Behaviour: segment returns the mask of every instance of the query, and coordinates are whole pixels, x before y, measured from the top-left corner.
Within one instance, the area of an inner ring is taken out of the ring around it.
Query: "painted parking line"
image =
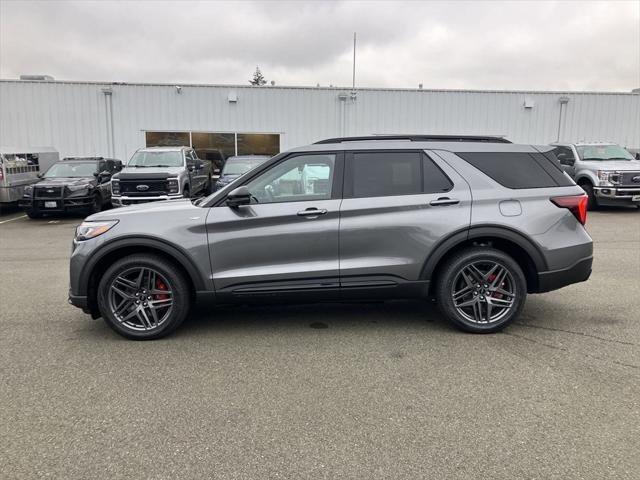
[[[0,221],[0,225],[1,224],[7,223],[11,221],[16,220],[27,217],[27,215],[22,215],[17,217],[16,217],[5,220]]]

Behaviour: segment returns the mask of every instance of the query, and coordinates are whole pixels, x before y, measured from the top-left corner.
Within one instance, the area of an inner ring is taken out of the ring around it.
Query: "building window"
[[[190,146],[189,132],[152,132],[148,131],[145,135],[146,139],[146,147],[165,146]]]
[[[260,134],[238,133],[237,136],[237,155],[266,155],[273,156],[280,152],[280,136],[277,134]]]
[[[235,134],[231,133],[214,133],[192,132],[192,146],[200,159],[208,160],[214,163],[214,168],[222,169],[227,158],[231,156],[235,155]]]
[[[236,155],[263,155],[274,156],[280,152],[280,134],[232,133],[200,132],[168,132],[146,131],[145,136],[147,147],[162,146],[190,146],[195,150],[199,158],[212,161],[218,169],[222,167],[227,158]]]

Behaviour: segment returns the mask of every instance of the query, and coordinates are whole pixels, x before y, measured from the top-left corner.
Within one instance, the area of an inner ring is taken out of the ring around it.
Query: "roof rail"
[[[474,142],[497,143],[513,143],[503,137],[499,136],[458,135],[376,135],[372,136],[340,137],[327,139],[315,142],[314,144],[326,144],[365,141],[376,141],[399,140],[417,142]]]
[[[87,156],[85,157],[65,157],[61,160],[66,161],[73,161],[92,160],[104,160],[104,157],[98,156]]]

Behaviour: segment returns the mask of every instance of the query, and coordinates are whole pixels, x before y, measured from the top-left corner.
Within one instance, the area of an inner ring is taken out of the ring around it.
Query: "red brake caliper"
[[[165,291],[168,290],[167,286],[158,278],[156,278],[156,289]],[[170,298],[168,294],[156,294],[155,297],[158,300]]]
[[[495,292],[491,295],[494,297],[498,299],[501,299],[503,296],[503,294]],[[496,277],[496,274],[493,274],[488,277],[488,282],[490,283],[494,281]],[[504,283],[500,285],[501,288],[504,284]]]

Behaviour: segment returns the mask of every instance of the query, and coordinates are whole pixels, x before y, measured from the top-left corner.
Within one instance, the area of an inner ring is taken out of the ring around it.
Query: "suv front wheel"
[[[441,310],[452,323],[463,330],[474,333],[489,333],[499,331],[516,318],[524,306],[527,291],[525,278],[521,268],[510,256],[496,249],[479,247],[464,250],[452,257],[446,264],[440,274],[437,287],[437,300]]]
[[[160,338],[175,330],[186,319],[190,306],[190,290],[188,282],[178,268],[172,263],[159,256],[142,254],[136,254],[122,258],[109,267],[100,280],[98,288],[98,307],[107,324],[118,333],[130,339],[146,340]]]

